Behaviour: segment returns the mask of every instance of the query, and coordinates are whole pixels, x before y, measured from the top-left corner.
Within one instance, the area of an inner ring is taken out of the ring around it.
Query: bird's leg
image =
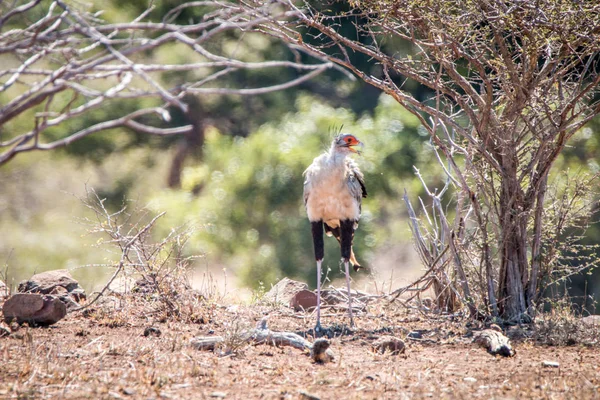
[[[320,317],[321,295],[321,275],[322,271],[321,270],[322,260],[317,260],[317,320],[315,328],[315,332],[319,332],[323,330],[320,324]]]
[[[350,320],[351,326],[354,327],[354,324],[352,308],[352,298],[350,290],[350,279],[349,260],[351,256],[352,248],[352,242],[354,231],[354,221],[350,220],[344,220],[340,221],[341,241],[340,240],[342,257],[345,267],[345,271],[346,281],[348,293],[348,309]]]
[[[317,320],[315,328],[315,332],[321,332],[322,330],[320,323],[321,289],[321,271],[322,261],[324,257],[323,225],[323,221],[312,221],[311,225],[313,240],[316,261],[317,263]]]
[[[345,268],[346,282],[348,294],[348,310],[350,319],[350,323],[352,327],[356,326],[354,324],[352,308],[352,298],[350,290],[350,278],[349,261],[348,259],[344,259]]]

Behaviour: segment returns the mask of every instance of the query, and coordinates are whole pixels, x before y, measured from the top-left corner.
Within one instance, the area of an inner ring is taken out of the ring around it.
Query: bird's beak
[[[349,150],[359,155],[361,155],[364,144],[361,142],[357,140],[357,143],[356,143],[349,145],[348,146]],[[356,146],[360,147],[360,149],[355,148]]]

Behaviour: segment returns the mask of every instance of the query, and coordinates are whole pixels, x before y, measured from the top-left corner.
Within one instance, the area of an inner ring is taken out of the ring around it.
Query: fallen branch
[[[321,342],[326,339],[320,339],[314,342],[319,345],[313,349],[313,344],[296,333],[271,331],[267,326],[267,319],[263,318],[259,323],[255,329],[247,330],[240,333],[237,342],[245,342],[256,345],[265,344],[273,346],[288,346],[296,348],[300,350],[306,350],[310,352],[312,358],[317,362],[322,362],[326,360],[333,360],[334,354],[330,349]],[[214,350],[227,342],[224,336],[205,336],[203,337],[195,337],[190,340],[190,345],[194,348],[200,350]]]

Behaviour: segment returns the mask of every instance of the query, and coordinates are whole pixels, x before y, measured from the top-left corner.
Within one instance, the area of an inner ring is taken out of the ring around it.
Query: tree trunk
[[[170,167],[167,179],[167,184],[169,188],[181,188],[181,176],[187,157],[195,152],[201,152],[205,137],[205,116],[200,101],[190,95],[184,99],[189,106],[189,110],[185,115],[185,121],[193,126],[192,131],[185,134],[181,140],[177,144],[177,148]]]
[[[543,213],[545,195],[546,195],[548,177],[547,176],[542,180],[536,201],[531,250],[531,270],[527,290],[527,303],[529,314],[534,315],[537,298],[539,294],[538,289],[538,281],[541,269],[541,254],[542,232],[543,221],[544,211]]]
[[[527,256],[528,243],[527,230],[527,217],[528,213],[523,203],[522,191],[517,179],[516,168],[514,163],[510,169],[506,169],[507,174],[503,176],[500,197],[500,210],[501,214],[499,251],[501,256],[500,262],[499,303],[502,316],[508,319],[518,319],[527,310],[525,290],[527,286],[529,266]]]

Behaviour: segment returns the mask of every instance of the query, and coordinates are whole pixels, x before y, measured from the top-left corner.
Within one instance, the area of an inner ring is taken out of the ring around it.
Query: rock
[[[286,277],[281,280],[276,284],[263,296],[263,300],[267,302],[277,303],[281,303],[285,305],[289,305],[291,300],[294,295],[300,291],[308,289],[308,284],[301,282],[292,280]]]
[[[3,310],[4,320],[8,323],[15,319],[20,324],[27,322],[31,325],[50,325],[55,323],[66,316],[67,309],[64,303],[54,296],[29,293],[17,293],[9,298],[3,305]]]
[[[307,290],[301,290],[294,295],[291,299],[289,305],[291,307],[296,311],[307,310],[311,309],[317,306],[317,296],[314,292]]]
[[[85,292],[78,283],[71,275],[67,269],[42,272],[33,276],[28,280],[21,282],[18,287],[18,292],[24,293],[56,294],[61,295],[68,294],[72,296],[76,301],[80,301],[86,298]]]
[[[156,327],[152,326],[148,327],[146,327],[143,334],[145,337],[152,336],[156,337],[160,337],[162,333],[160,329]]]
[[[423,332],[425,331],[416,330],[415,331],[411,331],[407,336],[408,338],[413,339],[423,339]]]
[[[486,349],[491,355],[500,355],[506,357],[513,357],[516,353],[512,348],[510,344],[509,338],[504,335],[498,326],[493,325],[490,329],[486,329],[474,335],[473,342],[478,344]]]
[[[581,318],[582,323],[585,325],[593,327],[596,327],[600,325],[600,315],[591,315]]]
[[[394,355],[400,354],[405,352],[405,343],[401,339],[391,336],[383,336],[372,343],[372,347],[373,351],[378,352],[383,354],[387,351]]]
[[[67,311],[70,312],[77,310],[81,307],[69,294],[63,294],[65,295],[58,296],[58,299],[65,304]]]
[[[134,395],[136,394],[136,390],[135,389],[127,388],[122,388],[121,391],[123,394],[128,395]]]
[[[310,355],[313,360],[317,363],[326,363],[333,360],[332,353],[327,351],[330,345],[329,339],[321,338],[316,340],[315,340],[312,346]]]

